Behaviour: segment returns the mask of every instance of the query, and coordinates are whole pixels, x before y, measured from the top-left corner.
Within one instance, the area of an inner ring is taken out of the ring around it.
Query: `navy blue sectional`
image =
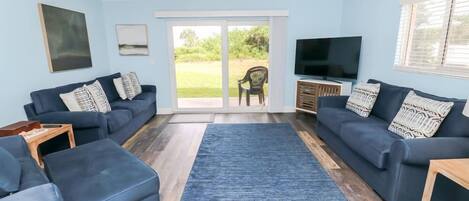
[[[429,98],[442,101],[451,101],[456,103],[434,137],[425,139],[404,139],[386,129],[398,112],[406,96],[411,89],[387,84],[376,80],[369,80],[369,83],[381,83],[380,93],[369,118],[363,118],[345,108],[348,97],[344,96],[332,97],[319,97],[316,132],[327,144],[339,156],[353,169],[384,199],[390,201],[414,201],[421,200],[430,159],[465,158],[469,157],[469,119],[461,114],[467,100],[452,99],[434,96],[415,90],[418,95]],[[438,176],[432,200],[469,200],[469,192],[443,176]]]
[[[30,200],[65,201],[159,201],[159,178],[157,173],[151,168],[127,151],[111,140],[107,139],[97,141],[79,146],[75,148],[53,153],[44,157],[45,172],[38,166],[36,162],[31,156],[25,141],[21,136],[12,136],[0,138],[0,147],[9,152],[12,157],[18,161],[20,165],[15,169],[11,170],[12,167],[2,166],[2,171],[19,172],[19,187],[9,194],[0,194],[0,201],[25,201]],[[10,158],[2,158],[6,155],[0,155],[0,161],[6,161]],[[1,185],[0,190],[5,187]],[[6,180],[2,180],[3,185]]]
[[[107,113],[91,112],[69,112],[67,108],[58,94],[71,92],[73,90],[84,85],[93,83],[96,80],[80,83],[76,83],[58,87],[31,92],[32,103],[25,105],[24,108],[29,120],[37,120],[43,123],[65,123],[73,125],[76,143],[79,145],[102,139],[110,138],[119,144],[123,144],[130,137],[150,119],[156,114],[156,87],[151,85],[143,85],[142,88],[143,93],[136,97],[131,101],[128,100],[124,101],[120,99],[113,83],[113,79],[121,76],[119,72],[112,75],[96,78],[101,84],[112,107],[112,111]],[[66,136],[60,136],[57,140],[45,143],[45,147],[41,147],[41,151],[47,153],[51,152],[50,150],[56,151],[62,149],[67,148],[67,141]]]

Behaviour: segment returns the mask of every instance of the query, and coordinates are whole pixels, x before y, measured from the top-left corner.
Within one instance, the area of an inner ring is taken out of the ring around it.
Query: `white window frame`
[[[463,68],[445,65],[444,62],[446,55],[447,48],[446,46],[448,38],[447,38],[450,28],[450,23],[452,18],[452,14],[453,4],[456,0],[452,0],[451,5],[452,3],[447,19],[445,19],[445,23],[447,23],[445,34],[445,44],[442,62],[442,64],[434,67],[424,66],[417,66],[405,64],[406,60],[408,56],[408,49],[412,42],[408,40],[410,40],[413,29],[413,18],[415,18],[415,7],[413,2],[417,3],[425,0],[402,0],[401,12],[405,6],[410,6],[411,12],[408,20],[410,24],[407,24],[408,32],[401,36],[401,44],[406,46],[400,50],[401,47],[397,46],[396,48],[395,55],[400,54],[399,61],[394,61],[394,69],[401,71],[419,73],[428,74],[432,74],[448,76],[460,78],[469,78],[469,62],[467,65],[468,68]],[[398,34],[401,34],[401,30],[399,30]]]

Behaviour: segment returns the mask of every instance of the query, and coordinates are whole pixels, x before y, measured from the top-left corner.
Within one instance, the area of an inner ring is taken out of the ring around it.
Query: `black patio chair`
[[[265,105],[265,99],[264,84],[269,82],[268,81],[268,68],[263,66],[258,66],[248,69],[243,79],[239,80],[238,79],[239,99],[239,105],[241,105],[242,96],[245,91],[246,95],[246,100],[247,106],[250,106],[250,95],[258,95],[259,97],[259,104],[261,104]],[[249,82],[249,88],[243,87],[242,84],[247,83],[245,82]]]

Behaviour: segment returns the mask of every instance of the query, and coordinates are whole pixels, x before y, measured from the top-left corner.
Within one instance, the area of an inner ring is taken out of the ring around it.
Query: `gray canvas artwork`
[[[40,4],[40,8],[42,16],[43,28],[46,39],[50,70],[53,72],[75,69],[92,67],[92,61],[86,23],[85,14],[78,12],[65,9],[42,4]]]
[[[118,42],[119,51],[120,55],[126,56],[135,55],[149,55],[147,29],[146,25],[116,25],[116,29]]]

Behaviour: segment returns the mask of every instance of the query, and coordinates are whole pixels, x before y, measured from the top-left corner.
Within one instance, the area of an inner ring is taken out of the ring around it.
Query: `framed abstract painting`
[[[39,4],[39,10],[44,37],[50,72],[56,72],[60,71],[92,67],[92,62],[85,15],[86,14],[70,10],[43,4]]]
[[[149,55],[148,40],[147,30],[147,26],[143,24],[122,24],[120,25],[116,25],[117,38],[119,51],[119,54],[123,56],[134,56],[138,55],[141,56],[145,56]]]

